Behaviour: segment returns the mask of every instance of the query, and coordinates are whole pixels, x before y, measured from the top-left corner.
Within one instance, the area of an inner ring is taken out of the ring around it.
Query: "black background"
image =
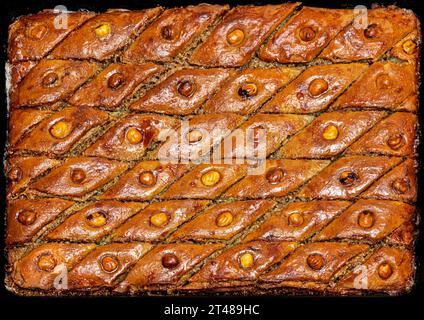
[[[3,283],[5,259],[4,252],[4,224],[0,223],[1,246],[0,263],[1,276],[0,311],[2,319],[10,319],[23,313],[34,319],[39,315],[44,318],[81,317],[91,316],[100,319],[109,316],[136,319],[190,319],[190,316],[164,316],[163,311],[166,306],[175,305],[196,306],[207,309],[208,304],[259,304],[260,316],[233,316],[232,319],[286,319],[290,317],[315,319],[328,318],[362,317],[367,318],[372,315],[382,319],[398,316],[404,318],[417,317],[424,309],[418,304],[424,302],[424,241],[422,232],[417,244],[416,252],[418,261],[416,283],[411,293],[397,297],[279,297],[138,297],[125,298],[121,297],[110,297],[106,298],[94,297],[80,298],[76,297],[60,298],[29,298],[15,296],[6,290]],[[2,16],[0,30],[1,42],[0,69],[6,61],[7,39],[7,27],[16,17],[37,12],[43,9],[53,8],[57,5],[64,5],[70,10],[86,9],[100,12],[110,8],[144,9],[158,5],[165,7],[184,6],[201,2],[216,3],[235,5],[240,4],[254,4],[258,5],[285,2],[272,0],[255,1],[235,0],[222,1],[180,0],[169,1],[163,0],[104,0],[100,1],[60,0],[3,0],[0,7]],[[352,8],[357,5],[364,5],[370,8],[374,3],[386,5],[395,4],[401,7],[411,9],[424,21],[424,1],[417,0],[401,1],[366,1],[362,0],[352,1],[307,1],[301,1],[305,5],[332,8]],[[7,111],[3,68],[0,72],[0,148],[3,159],[6,137]],[[5,177],[2,163],[0,191],[0,215],[5,211]],[[418,208],[423,211],[423,188],[419,185]],[[424,162],[424,145],[419,145],[420,167]],[[424,184],[424,169],[419,171],[419,184]],[[424,123],[422,109],[419,113],[421,127]],[[221,319],[225,316],[211,316],[207,319]],[[422,106],[423,97],[420,101]]]

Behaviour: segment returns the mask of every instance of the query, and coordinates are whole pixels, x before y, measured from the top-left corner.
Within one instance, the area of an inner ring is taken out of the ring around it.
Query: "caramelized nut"
[[[29,28],[26,35],[34,40],[40,40],[44,38],[47,34],[48,32],[48,28],[45,24],[39,23],[41,24],[36,24]]]
[[[304,222],[304,219],[302,214],[300,213],[292,213],[288,218],[289,225],[297,227],[301,226]]]
[[[149,186],[154,186],[152,185],[156,184],[156,178],[155,174],[151,171],[145,171],[139,174],[139,181],[142,185]]]
[[[109,35],[111,31],[110,26],[108,23],[104,23],[95,28],[95,33],[99,38],[103,38]]]
[[[322,94],[328,90],[328,84],[326,80],[320,78],[316,78],[310,82],[308,89],[311,95],[314,97],[318,96]]]
[[[8,180],[15,183],[22,179],[22,171],[21,169],[17,167],[13,167],[8,173]]]
[[[168,254],[163,255],[162,260],[162,265],[166,268],[171,269],[177,267],[179,263],[179,260],[175,254],[171,253],[166,253]]]
[[[105,212],[101,211],[99,211],[90,213],[86,216],[86,220],[89,226],[96,228],[98,228],[104,226],[107,222],[107,215]]]
[[[393,272],[393,268],[392,267],[389,263],[385,262],[382,262],[378,267],[378,274],[381,279],[386,280],[391,276]]]
[[[190,144],[195,143],[201,141],[203,137],[202,132],[199,130],[197,130],[193,129],[188,132],[187,139]]]
[[[113,74],[108,78],[108,82],[107,83],[109,88],[115,90],[122,86],[125,82],[125,78],[123,74],[118,72]]]
[[[272,184],[277,184],[281,182],[284,176],[284,171],[280,168],[271,168],[266,174],[266,178],[269,183]]]
[[[161,35],[163,39],[170,41],[175,40],[179,37],[177,30],[170,25],[165,25],[167,26],[162,27],[161,31]]]
[[[238,94],[241,98],[246,99],[254,96],[257,95],[258,89],[256,84],[252,83],[244,83],[238,90]]]
[[[31,225],[35,222],[36,218],[36,213],[33,211],[28,210],[24,210],[20,212],[19,212],[17,216],[17,219],[19,223],[26,226]]]
[[[168,215],[164,212],[159,212],[154,214],[150,217],[150,223],[155,226],[158,227],[160,227],[168,223]]]
[[[248,268],[252,266],[254,261],[254,258],[252,254],[247,252],[247,253],[242,254],[240,258],[240,263],[241,267],[245,269]]]
[[[236,29],[228,33],[226,38],[228,43],[233,46],[237,46],[241,44],[244,40],[245,36],[244,32],[240,29]]]
[[[306,42],[310,42],[311,41],[315,38],[316,34],[316,32],[310,27],[305,27],[299,30],[299,37],[302,41]]]
[[[405,143],[404,139],[402,134],[392,134],[387,141],[387,145],[393,150],[399,150]]]
[[[409,39],[410,40],[406,40],[402,45],[402,48],[405,53],[409,55],[411,55],[416,52],[417,45],[413,40]]]
[[[369,211],[364,211],[360,213],[359,213],[357,222],[359,226],[366,229],[371,228],[374,224],[375,219],[373,213]]]
[[[317,253],[316,253],[309,255],[307,258],[307,263],[310,268],[316,271],[320,270],[323,268],[325,261],[324,263],[324,259],[322,255]]]
[[[201,178],[201,182],[206,186],[212,186],[216,184],[220,181],[221,177],[221,175],[218,171],[214,170],[210,170],[202,175]]]
[[[126,134],[126,137],[128,141],[132,144],[136,144],[140,143],[143,139],[143,134],[138,129],[134,128],[129,128]]]
[[[407,179],[402,179],[400,178],[393,181],[392,186],[395,191],[400,194],[404,194],[408,191],[410,187],[409,182]]]
[[[338,136],[338,129],[336,126],[332,125],[328,125],[324,130],[323,134],[322,134],[324,139],[329,140],[335,140]]]
[[[339,177],[339,182],[346,186],[350,186],[351,185],[358,179],[357,175],[353,172],[349,171],[345,171],[341,173]]]
[[[54,86],[58,83],[59,77],[57,73],[55,72],[47,72],[43,77],[41,82],[42,86],[46,87],[50,87]]]
[[[392,82],[389,75],[387,74],[380,74],[376,79],[376,85],[378,89],[385,90],[389,89],[391,86]]]
[[[45,253],[47,254],[42,254],[38,259],[37,264],[38,268],[42,271],[49,272],[53,271],[57,264],[57,263],[54,257],[51,253]]]
[[[86,178],[86,174],[85,174],[84,170],[80,169],[81,168],[77,168],[73,170],[72,169],[71,175],[71,179],[73,183],[79,184],[83,183]]]
[[[177,86],[177,92],[183,96],[188,98],[192,96],[196,90],[196,85],[193,81],[189,80],[184,80],[180,82],[179,82]]]
[[[369,39],[372,39],[378,36],[380,32],[378,25],[373,23],[374,24],[370,24],[364,31],[364,36]]]
[[[117,270],[119,266],[119,262],[118,258],[112,255],[106,255],[101,258],[100,263],[101,267],[104,271],[108,273],[112,273],[116,271]]]
[[[232,223],[234,218],[233,217],[232,213],[229,211],[223,211],[225,212],[221,212],[216,219],[216,225],[219,227],[224,227],[228,226]]]
[[[66,137],[70,134],[71,130],[71,127],[69,123],[64,121],[58,121],[51,127],[49,131],[51,135],[55,138],[60,139],[62,139]]]

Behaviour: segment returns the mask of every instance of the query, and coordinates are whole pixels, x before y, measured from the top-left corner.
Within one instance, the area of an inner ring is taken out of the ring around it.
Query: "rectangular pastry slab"
[[[414,243],[416,239],[418,70],[421,39],[419,22],[413,12],[392,6],[366,10],[368,25],[361,24],[361,13],[353,10],[305,7],[300,3],[257,6],[197,5],[184,8],[156,8],[136,11],[112,10],[103,13],[85,12],[66,13],[66,24],[57,26],[58,13],[46,11],[18,18],[9,28],[8,66],[9,121],[6,172],[8,178],[6,224],[7,263],[5,284],[9,290],[21,296],[98,295],[296,294],[343,295],[404,294],[413,288],[415,270]]]

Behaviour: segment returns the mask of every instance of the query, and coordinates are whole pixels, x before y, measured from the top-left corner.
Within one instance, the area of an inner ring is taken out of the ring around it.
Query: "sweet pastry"
[[[58,27],[59,13],[51,11],[20,17],[9,28],[8,65],[9,128],[5,171],[7,178],[6,244],[7,248],[6,287],[18,295],[187,295],[203,293],[246,294],[298,294],[341,295],[404,294],[414,285],[415,259],[417,180],[418,75],[421,39],[419,22],[412,12],[393,6],[368,9],[366,26],[353,9],[310,8],[297,3],[260,6],[235,6],[202,4],[179,8],[66,13],[67,23]]]

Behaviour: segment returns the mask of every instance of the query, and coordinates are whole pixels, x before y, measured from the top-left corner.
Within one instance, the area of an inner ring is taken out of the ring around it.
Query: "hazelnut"
[[[118,258],[112,255],[106,255],[101,258],[100,263],[101,267],[104,271],[108,273],[112,273],[116,271],[117,270],[119,266],[119,262]]]
[[[393,150],[399,150],[405,143],[404,138],[402,134],[394,134],[390,136],[387,141],[387,145]]]
[[[199,130],[197,130],[193,129],[188,132],[187,137],[188,142],[192,144],[193,143],[195,143],[201,141],[203,137],[202,132]]]
[[[338,136],[338,129],[336,126],[332,125],[328,125],[324,130],[324,131],[322,135],[325,140],[335,140]]]
[[[24,210],[20,212],[19,212],[17,216],[17,219],[19,223],[26,226],[31,225],[35,222],[36,218],[36,213],[33,211],[28,210]]]
[[[162,262],[163,267],[170,269],[177,267],[179,263],[179,260],[175,254],[172,253],[168,253],[163,255],[161,260]]]
[[[79,168],[75,168],[77,169],[73,169],[71,173],[71,179],[73,183],[79,184],[83,183],[86,178],[86,174],[85,174],[84,170],[83,170]]]
[[[110,26],[108,23],[104,23],[95,28],[95,33],[99,38],[103,38],[109,35],[111,31]]]
[[[281,182],[284,176],[284,171],[280,168],[271,168],[266,174],[266,178],[269,183],[272,184],[277,184]]]
[[[357,224],[361,227],[367,229],[371,228],[374,224],[375,219],[373,213],[369,211],[364,211],[360,213],[359,212]]]
[[[400,194],[404,194],[408,191],[410,187],[409,182],[407,179],[403,179],[399,178],[399,179],[394,180],[392,184],[392,188],[398,193]]]
[[[51,135],[55,138],[60,139],[62,139],[66,137],[70,134],[71,130],[71,127],[69,123],[64,121],[58,121],[51,127],[49,131]]]
[[[257,95],[258,89],[256,84],[252,83],[244,83],[238,90],[238,94],[241,98],[246,99],[254,96]]]
[[[150,218],[150,223],[155,226],[158,227],[160,227],[167,224],[168,220],[168,215],[164,212],[160,212],[153,214]]]
[[[174,29],[171,25],[167,25],[163,27],[162,26],[161,33],[162,38],[169,41],[176,40],[178,37],[179,36],[175,28]]]
[[[115,90],[122,86],[125,82],[125,78],[123,74],[118,72],[113,74],[108,78],[108,79],[107,83],[109,88]]]
[[[254,262],[254,258],[252,254],[247,252],[247,253],[242,254],[240,258],[240,263],[241,267],[245,269],[250,267],[252,266]]]
[[[105,212],[101,211],[96,211],[98,212],[92,212],[88,214],[87,213],[86,220],[89,226],[96,228],[98,228],[104,226],[107,222],[107,215]]]
[[[216,225],[219,227],[226,227],[230,225],[233,222],[234,218],[231,212],[229,211],[223,211],[225,212],[221,212],[216,219]]]
[[[304,219],[302,214],[300,213],[293,213],[289,215],[288,219],[289,225],[297,227],[301,226],[304,223]]]
[[[409,55],[411,55],[416,52],[417,45],[414,41],[409,39],[410,40],[406,40],[402,45],[402,48],[405,53]]]
[[[339,182],[346,186],[350,186],[351,185],[358,179],[357,175],[353,172],[349,171],[345,171],[341,173],[339,177]]]
[[[36,24],[34,25],[28,29],[27,34],[27,36],[33,39],[34,40],[40,40],[44,38],[48,32],[48,27],[44,24]]]
[[[387,74],[380,74],[376,79],[376,84],[377,88],[382,90],[389,89],[391,86],[391,79],[389,75]]]
[[[43,77],[41,82],[42,86],[46,87],[50,87],[54,86],[58,83],[59,77],[57,73],[52,71],[51,72],[47,72]]]
[[[381,279],[385,280],[389,278],[392,274],[393,273],[393,269],[391,265],[385,261],[378,266],[378,274]]]
[[[134,128],[129,128],[126,134],[126,137],[128,141],[132,144],[136,144],[140,143],[143,139],[143,134],[138,129]]]
[[[202,175],[201,177],[201,181],[203,185],[208,186],[212,186],[216,184],[220,181],[221,177],[221,175],[218,171],[214,170],[210,170]]]
[[[17,182],[22,179],[22,171],[21,169],[17,167],[12,167],[8,173],[8,177],[9,181],[13,182]]]
[[[244,40],[245,39],[245,35],[243,31],[239,29],[235,29],[227,34],[226,38],[228,43],[232,46],[237,46],[241,44]]]
[[[306,42],[310,42],[311,41],[315,38],[316,34],[316,32],[310,27],[304,27],[299,30],[299,37],[302,41]]]
[[[51,253],[44,253],[46,254],[42,254],[38,259],[37,264],[38,268],[42,271],[49,272],[53,271],[57,264],[57,263],[54,257]]]
[[[150,186],[148,187],[155,185],[156,181],[156,177],[154,173],[151,171],[145,171],[139,174],[139,181],[142,185],[146,186]]]
[[[370,24],[364,31],[364,36],[369,39],[372,39],[378,36],[380,32],[378,25],[373,23],[374,24]]]
[[[328,84],[326,80],[320,78],[316,78],[310,82],[308,89],[311,95],[314,97],[318,96],[322,94],[328,90]]]
[[[324,263],[324,259],[322,255],[317,253],[313,253],[315,254],[310,254],[307,258],[307,263],[310,268],[316,271],[317,271],[323,268],[325,261]]]
[[[192,96],[196,90],[196,85],[193,81],[189,80],[183,80],[178,83],[177,88],[178,93],[183,96],[188,98]]]

